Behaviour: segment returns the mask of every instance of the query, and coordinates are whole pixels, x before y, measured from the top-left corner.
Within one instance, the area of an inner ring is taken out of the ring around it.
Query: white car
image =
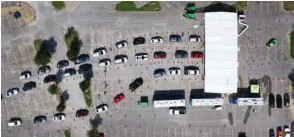
[[[93,57],[97,57],[101,56],[106,55],[107,51],[105,48],[98,48],[94,50],[93,53]]]
[[[169,75],[180,75],[181,73],[181,72],[180,68],[172,67],[174,68],[169,68]]]
[[[169,114],[171,115],[175,115],[186,114],[186,108],[184,107],[175,107],[173,108],[169,108]]]
[[[151,38],[151,43],[154,44],[159,43],[163,43],[163,38],[158,36],[154,37]]]
[[[144,60],[148,60],[148,54],[146,53],[137,53],[135,56],[135,60],[138,61]]]
[[[65,120],[66,116],[66,115],[62,113],[58,113],[53,116],[53,121],[61,121]]]
[[[284,135],[285,133],[284,137],[290,137],[290,130],[288,126],[284,127]]]
[[[9,127],[19,126],[23,123],[22,122],[21,120],[10,120],[10,122],[8,124]]]
[[[201,37],[198,35],[190,35],[189,40],[191,42],[201,42]]]
[[[184,74],[187,75],[199,75],[200,73],[199,68],[195,66],[188,66],[184,68]]]
[[[116,56],[114,62],[115,64],[119,64],[124,63],[128,61],[128,58],[126,56],[120,57],[122,56]]]
[[[107,111],[108,109],[108,105],[106,104],[102,104],[98,106],[97,106],[95,111],[97,114],[103,112]]]
[[[22,72],[19,78],[20,80],[23,79],[27,79],[31,77],[31,72],[29,71],[25,71],[23,72]]]
[[[98,66],[101,67],[107,66],[111,64],[111,63],[110,59],[101,59],[99,62]]]
[[[10,97],[19,93],[19,89],[18,88],[15,88],[8,90],[6,96],[9,97]]]
[[[117,45],[115,45],[117,49],[118,49],[128,46],[128,43],[125,41],[121,41],[117,43],[115,44]]]

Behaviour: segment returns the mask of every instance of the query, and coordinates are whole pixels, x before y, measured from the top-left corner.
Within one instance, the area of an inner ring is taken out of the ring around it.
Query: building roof
[[[205,14],[205,88],[204,86],[205,92],[212,93],[237,93],[238,73],[238,26],[237,13],[219,12],[209,12]]]

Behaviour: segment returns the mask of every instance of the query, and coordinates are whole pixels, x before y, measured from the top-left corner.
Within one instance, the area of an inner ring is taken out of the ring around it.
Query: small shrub
[[[62,10],[65,9],[66,5],[65,2],[61,1],[52,1],[52,4],[54,8],[58,10]]]
[[[58,88],[56,84],[53,84],[48,87],[48,92],[52,95],[53,95],[57,94],[58,90]]]
[[[42,43],[42,40],[40,39],[36,39],[34,42],[34,47],[37,52],[38,52]]]
[[[99,132],[98,132],[97,128],[95,128],[93,127],[92,129],[87,132],[87,136],[90,137],[98,137],[99,136]]]
[[[93,101],[92,100],[92,96],[91,89],[88,89],[83,92],[84,94],[85,104],[86,102],[87,107],[90,107],[88,108],[92,107]]]
[[[294,32],[293,30],[290,34],[290,55],[293,60],[294,58]]]
[[[60,112],[64,112],[64,111],[66,107],[64,103],[65,102],[62,102],[56,107],[56,111]]]
[[[64,133],[65,137],[71,137],[71,134],[70,129],[66,129],[65,131],[64,129]]]

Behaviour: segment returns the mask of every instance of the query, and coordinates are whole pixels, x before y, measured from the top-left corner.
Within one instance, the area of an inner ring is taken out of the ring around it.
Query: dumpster
[[[143,107],[147,107],[148,105],[148,96],[142,96],[140,101],[138,103],[139,106]]]

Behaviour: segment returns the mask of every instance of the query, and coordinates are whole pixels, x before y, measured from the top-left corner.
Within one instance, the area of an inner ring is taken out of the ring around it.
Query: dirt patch
[[[33,8],[28,4],[24,2],[20,2],[7,6],[1,8],[1,17],[11,16],[16,12],[18,11],[21,15],[21,19],[26,23],[28,23],[34,20],[35,18],[35,12]]]
[[[78,3],[78,1],[65,1],[66,6],[65,10],[71,10],[77,7]]]

